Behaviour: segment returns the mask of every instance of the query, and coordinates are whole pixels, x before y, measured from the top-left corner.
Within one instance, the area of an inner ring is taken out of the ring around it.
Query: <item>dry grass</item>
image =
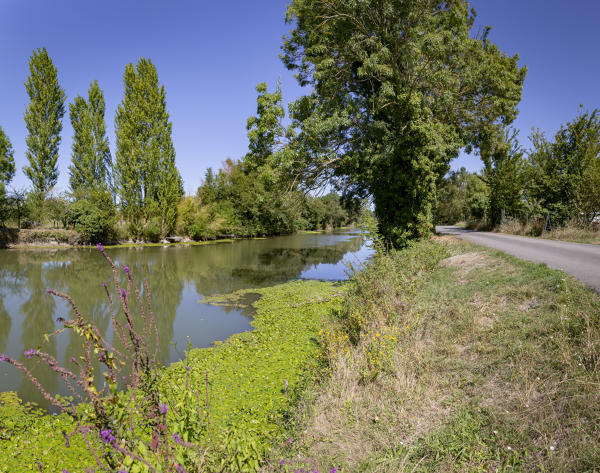
[[[545,223],[545,219],[535,219],[525,224],[516,219],[508,218],[505,222],[498,227],[496,231],[515,235],[541,237],[541,238],[583,243],[600,244],[600,225],[595,225],[584,228],[575,224],[570,223],[562,227],[557,227],[549,231],[544,232]]]
[[[330,376],[298,413],[299,435],[292,445],[275,454],[288,457],[288,465],[308,465],[326,472],[335,464],[342,472],[549,471],[600,471],[600,297],[563,273],[461,242],[452,237],[436,238],[435,244],[451,255],[435,267],[432,261],[439,260],[439,253],[426,265],[401,265],[388,261],[375,263],[381,267],[359,277],[349,293],[345,313],[333,330],[346,335],[347,314],[361,307],[366,320],[354,344],[342,337],[337,345],[329,344],[331,365]],[[372,373],[367,346],[373,342],[373,331],[399,330],[400,336],[379,371]],[[413,257],[405,253],[399,258]]]

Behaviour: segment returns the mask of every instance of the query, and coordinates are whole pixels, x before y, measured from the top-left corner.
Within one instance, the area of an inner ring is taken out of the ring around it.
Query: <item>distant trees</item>
[[[64,111],[65,93],[58,81],[57,70],[48,55],[46,48],[42,48],[33,52],[29,62],[30,73],[25,84],[30,101],[25,113],[25,121],[28,134],[26,138],[27,149],[26,155],[30,165],[24,168],[25,175],[31,180],[34,192],[38,193],[41,197],[55,185],[58,177],[57,161],[59,145],[61,140],[62,122]]]
[[[480,175],[473,173],[468,173],[464,167],[459,170],[450,172],[447,176],[438,182],[437,203],[435,210],[435,221],[438,223],[447,223],[451,224],[459,222],[466,222],[483,219],[486,214],[489,206],[489,188]]]
[[[595,215],[600,215],[600,111],[596,109],[590,113],[581,112],[575,119],[562,126],[556,134],[553,140],[548,140],[541,131],[535,130],[531,137],[533,148],[529,156],[528,193],[531,199],[535,199],[542,208],[553,213],[555,220],[562,221],[571,218],[582,218],[585,214],[589,220]]]
[[[167,233],[174,229],[177,217],[177,206],[183,194],[182,181],[175,164],[175,152],[171,138],[172,127],[166,107],[166,96],[164,86],[159,86],[157,70],[150,60],[141,57],[136,66],[131,63],[126,66],[124,77],[124,97],[117,110],[115,122],[117,144],[116,157],[116,169],[121,209],[124,217],[136,226],[152,219],[158,219],[162,230]]]
[[[104,95],[97,81],[93,81],[90,86],[87,102],[82,96],[77,96],[69,107],[71,124],[74,130],[72,148],[72,163],[70,167],[70,185],[72,193],[80,198],[86,196],[93,191],[108,190],[110,186],[112,163],[108,139],[106,135]]]

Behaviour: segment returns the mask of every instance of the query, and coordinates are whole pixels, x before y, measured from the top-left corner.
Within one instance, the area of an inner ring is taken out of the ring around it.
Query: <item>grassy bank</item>
[[[551,471],[598,471],[600,448],[598,429],[600,422],[600,297],[566,274],[448,237],[417,245],[410,250],[376,258],[373,265],[354,279],[337,322],[324,331],[331,374],[305,400],[295,419],[300,426],[293,443],[273,453],[271,464],[265,471],[295,471],[300,468],[323,471],[334,463],[344,472]],[[286,464],[280,467],[276,458],[286,458]]]
[[[261,299],[255,303],[256,313],[253,323],[254,330],[236,335],[210,348],[189,350],[184,360],[165,369],[162,378],[163,389],[175,405],[186,379],[198,393],[199,408],[204,413],[204,421],[199,427],[202,431],[202,443],[198,451],[199,462],[209,471],[236,471],[238,462],[245,467],[255,467],[271,446],[285,439],[290,413],[304,387],[316,375],[319,365],[317,336],[324,319],[339,305],[341,288],[335,284],[315,281],[299,281],[252,292],[252,296],[260,295]],[[62,431],[70,432],[75,428],[67,416],[48,416],[19,402],[14,394],[3,392],[0,396],[0,472],[39,472],[37,461],[41,463],[43,472],[54,472],[68,469],[71,473],[83,471],[83,466],[91,467],[95,464],[79,436],[73,438],[70,448],[66,448]],[[247,297],[247,291],[210,300],[221,303]]]
[[[598,225],[587,228],[582,228],[581,226],[569,225],[554,228],[548,231],[544,231],[545,222],[543,219],[526,224],[524,224],[517,220],[507,218],[506,222],[498,227],[497,231],[514,235],[529,236],[555,240],[592,244],[600,244],[600,228]]]

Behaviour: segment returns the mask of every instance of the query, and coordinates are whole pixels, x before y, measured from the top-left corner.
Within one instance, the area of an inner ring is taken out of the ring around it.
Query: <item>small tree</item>
[[[60,134],[62,130],[62,119],[64,115],[64,108],[65,94],[58,81],[57,70],[48,55],[46,48],[35,50],[29,61],[30,74],[25,84],[30,101],[25,113],[25,121],[28,134],[26,138],[27,149],[26,155],[30,165],[24,168],[25,175],[31,180],[34,192],[42,196],[55,185],[58,177],[57,159],[59,146],[61,139]]]

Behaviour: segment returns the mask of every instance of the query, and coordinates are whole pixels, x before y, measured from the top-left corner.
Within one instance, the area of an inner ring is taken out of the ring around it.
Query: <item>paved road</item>
[[[600,293],[600,245],[583,244],[516,236],[495,233],[471,231],[451,226],[437,226],[436,230],[442,234],[452,234],[477,244],[497,249],[529,261],[547,264],[550,268],[560,269],[576,277]]]

